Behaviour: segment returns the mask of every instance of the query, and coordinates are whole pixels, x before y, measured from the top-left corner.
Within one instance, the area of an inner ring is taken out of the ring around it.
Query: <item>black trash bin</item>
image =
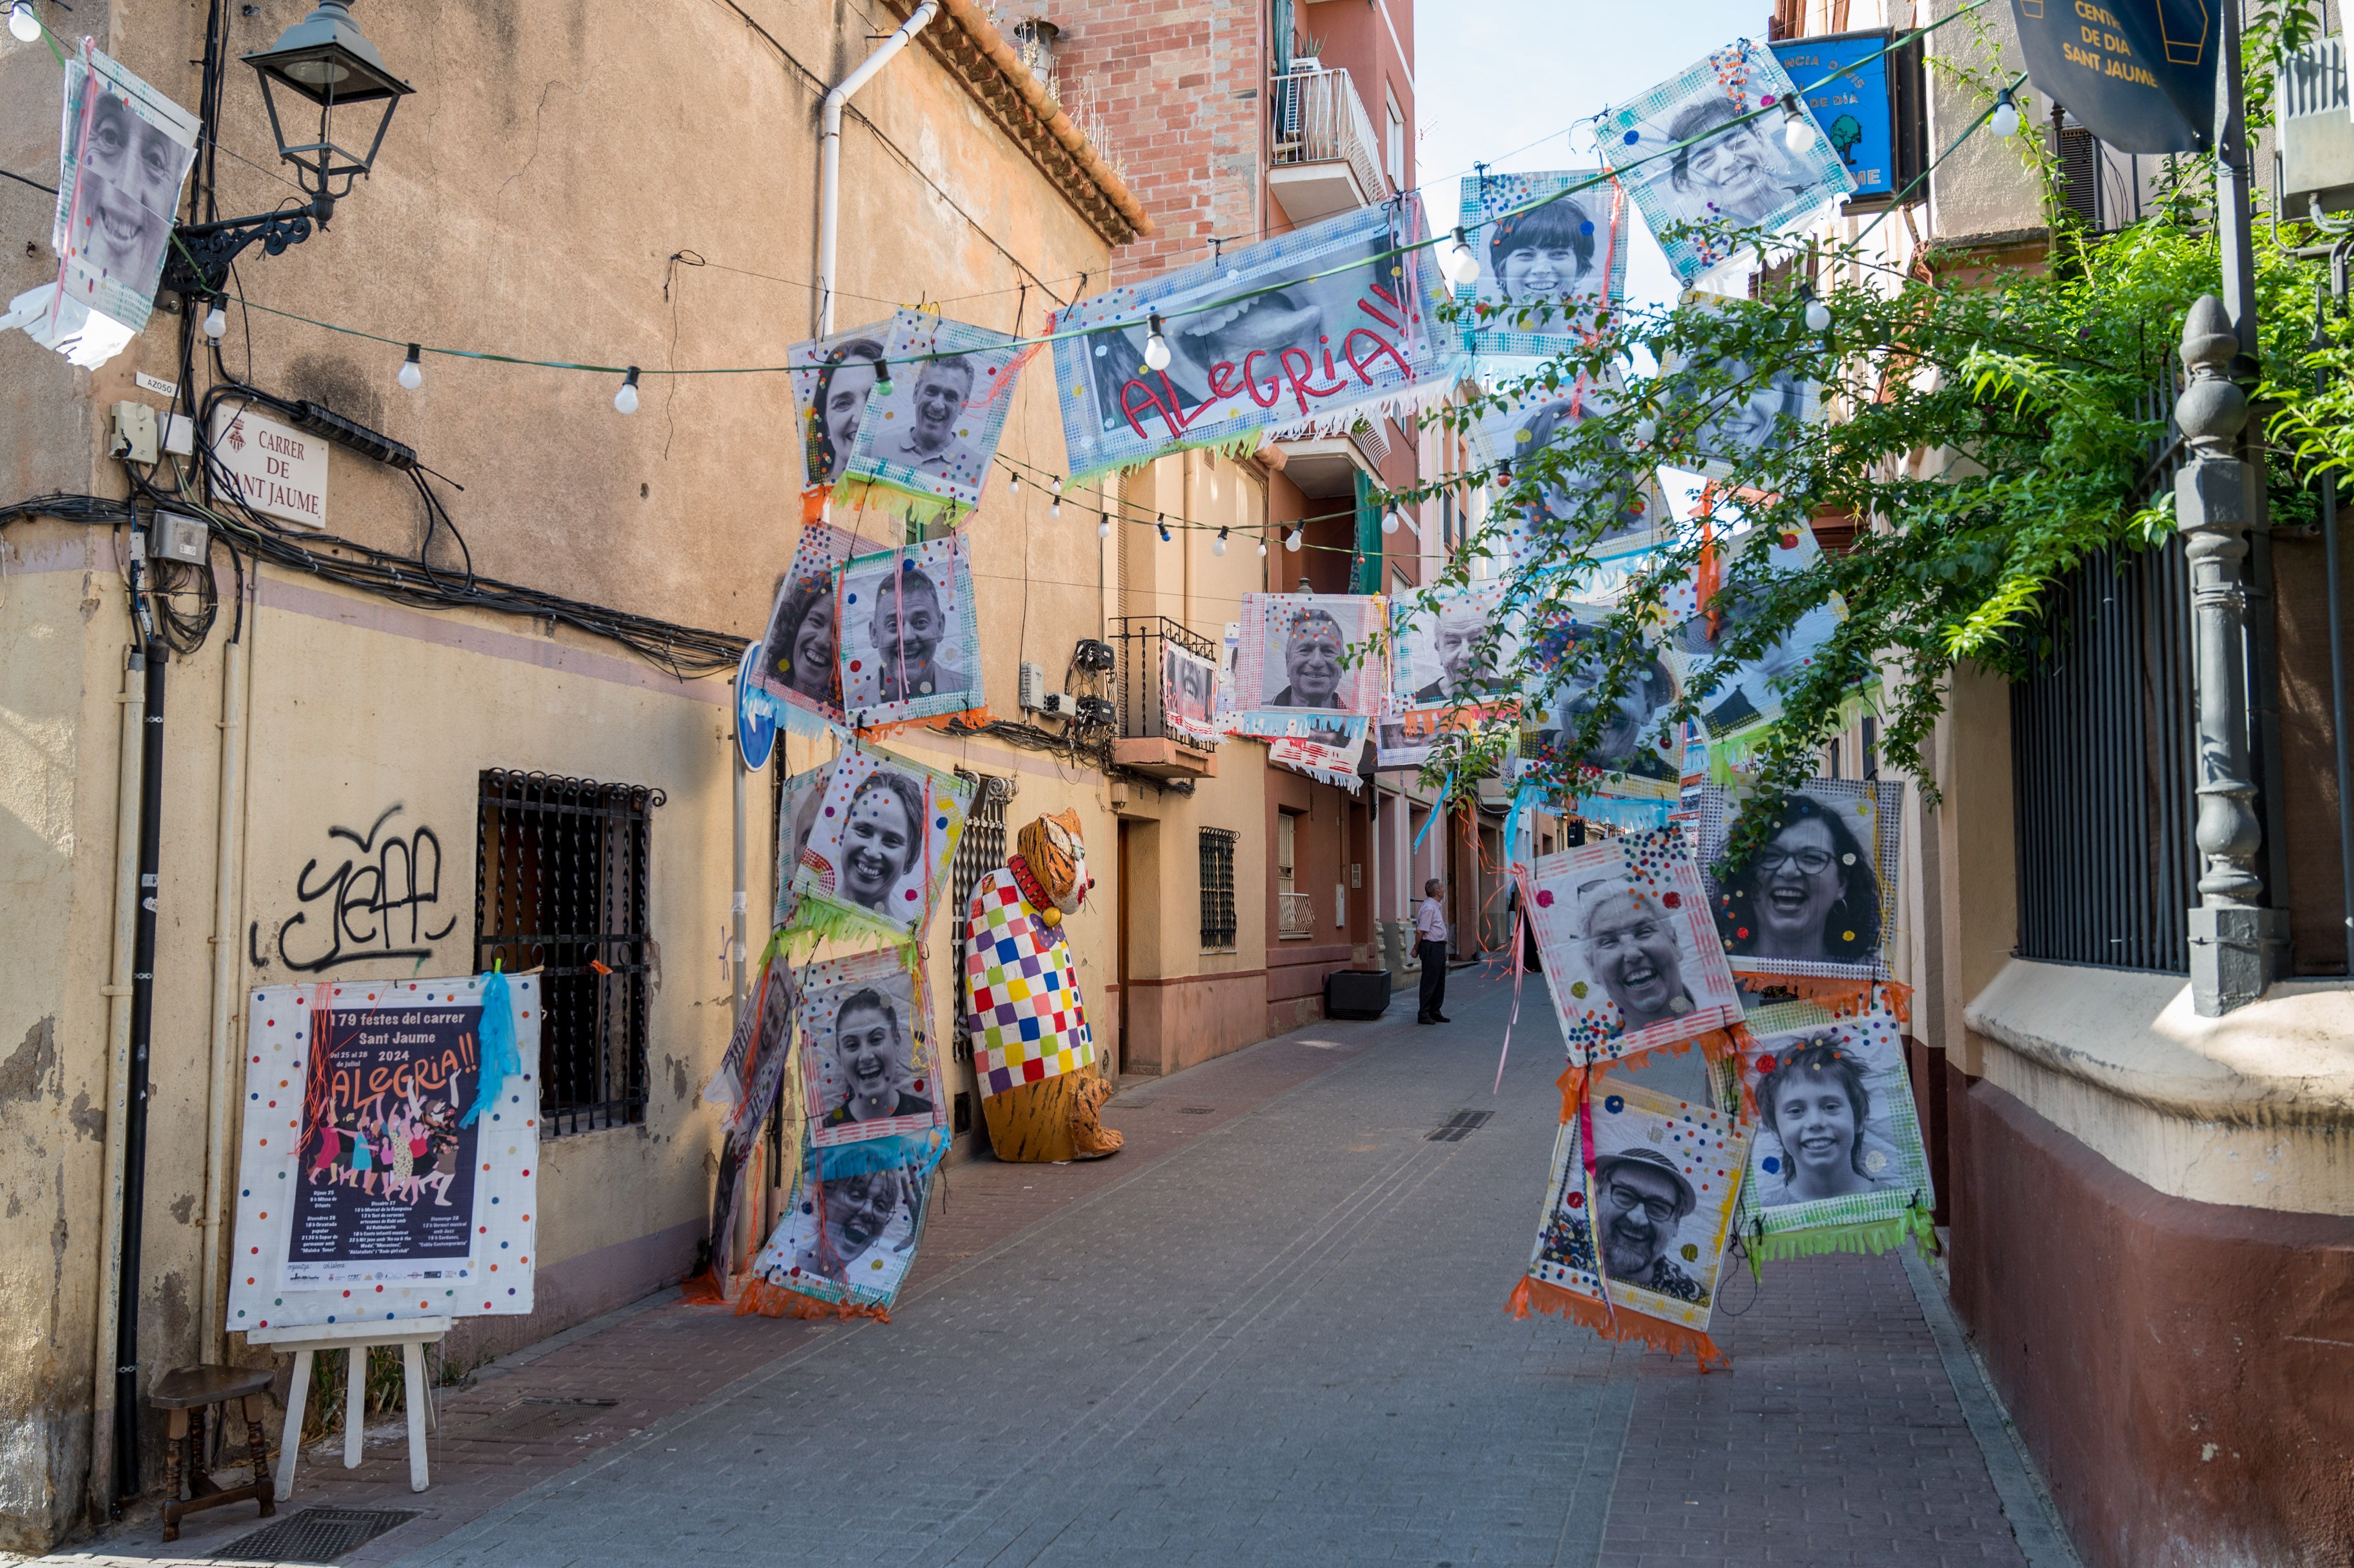
[[[1329,972],[1323,984],[1326,1017],[1341,1020],[1372,1020],[1383,1017],[1391,1001],[1392,977],[1386,969],[1341,969]]]

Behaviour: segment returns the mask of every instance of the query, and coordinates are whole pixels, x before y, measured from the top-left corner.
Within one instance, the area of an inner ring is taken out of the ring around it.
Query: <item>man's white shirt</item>
[[[1447,926],[1442,904],[1436,897],[1426,897],[1417,907],[1414,920],[1418,940],[1444,942],[1447,938]]]

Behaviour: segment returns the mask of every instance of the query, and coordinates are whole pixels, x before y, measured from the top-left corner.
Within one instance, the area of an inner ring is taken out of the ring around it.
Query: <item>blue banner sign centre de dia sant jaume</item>
[[[2219,5],[2237,0],[2011,0],[2031,80],[2103,142],[2120,152],[2152,154],[2202,150],[2211,139],[2214,121],[2218,54],[2222,36]]]
[[[1897,176],[1888,60],[1889,34],[1878,32],[1832,37],[1785,40],[1769,46],[1801,94],[1821,132],[1838,154],[1856,186],[1853,200],[1869,201],[1895,195]]]

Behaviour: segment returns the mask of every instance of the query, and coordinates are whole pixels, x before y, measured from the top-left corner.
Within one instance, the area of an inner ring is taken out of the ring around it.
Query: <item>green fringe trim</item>
[[[855,476],[837,481],[836,493],[845,504],[904,517],[907,525],[904,544],[915,544],[949,535],[974,509],[956,501],[908,489],[872,476]]]
[[[824,940],[847,941],[878,936],[905,946],[917,940],[904,927],[886,920],[869,910],[815,889],[803,889],[791,925],[780,936],[806,935]]]
[[[1766,740],[1781,719],[1778,711],[1774,716],[1763,719],[1731,734],[1709,739],[1705,744],[1709,781],[1720,785],[1732,785],[1762,753]],[[1866,683],[1841,701],[1837,715],[1841,731],[1854,727],[1864,716],[1878,715],[1881,683],[1875,680]]]
[[[1935,1255],[1939,1249],[1929,1211],[1916,1206],[1884,1220],[1828,1227],[1819,1227],[1744,1236],[1744,1247],[1753,1277],[1761,1278],[1765,1263],[1833,1253],[1879,1255],[1903,1245],[1909,1238],[1924,1257]]]
[[[1107,463],[1072,472],[1065,477],[1066,489],[1095,483],[1097,480],[1140,471],[1161,457],[1191,450],[1206,450],[1235,462],[1254,455],[1267,441],[1267,427],[1256,426],[1246,432],[1220,438],[1212,436],[1171,440],[1158,446],[1151,457],[1127,464]]]

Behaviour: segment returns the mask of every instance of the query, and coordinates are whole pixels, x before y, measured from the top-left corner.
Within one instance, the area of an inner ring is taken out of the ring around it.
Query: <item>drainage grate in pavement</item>
[[[1494,1113],[1490,1111],[1474,1111],[1466,1109],[1457,1111],[1447,1121],[1426,1135],[1426,1140],[1459,1142],[1491,1118]]]
[[[367,1510],[314,1506],[304,1509],[231,1542],[208,1554],[207,1560],[331,1564],[365,1543],[417,1516],[419,1510],[390,1509]]]
[[[1191,1115],[1208,1115],[1215,1113],[1215,1107],[1186,1106],[1178,1107],[1179,1114]]]

